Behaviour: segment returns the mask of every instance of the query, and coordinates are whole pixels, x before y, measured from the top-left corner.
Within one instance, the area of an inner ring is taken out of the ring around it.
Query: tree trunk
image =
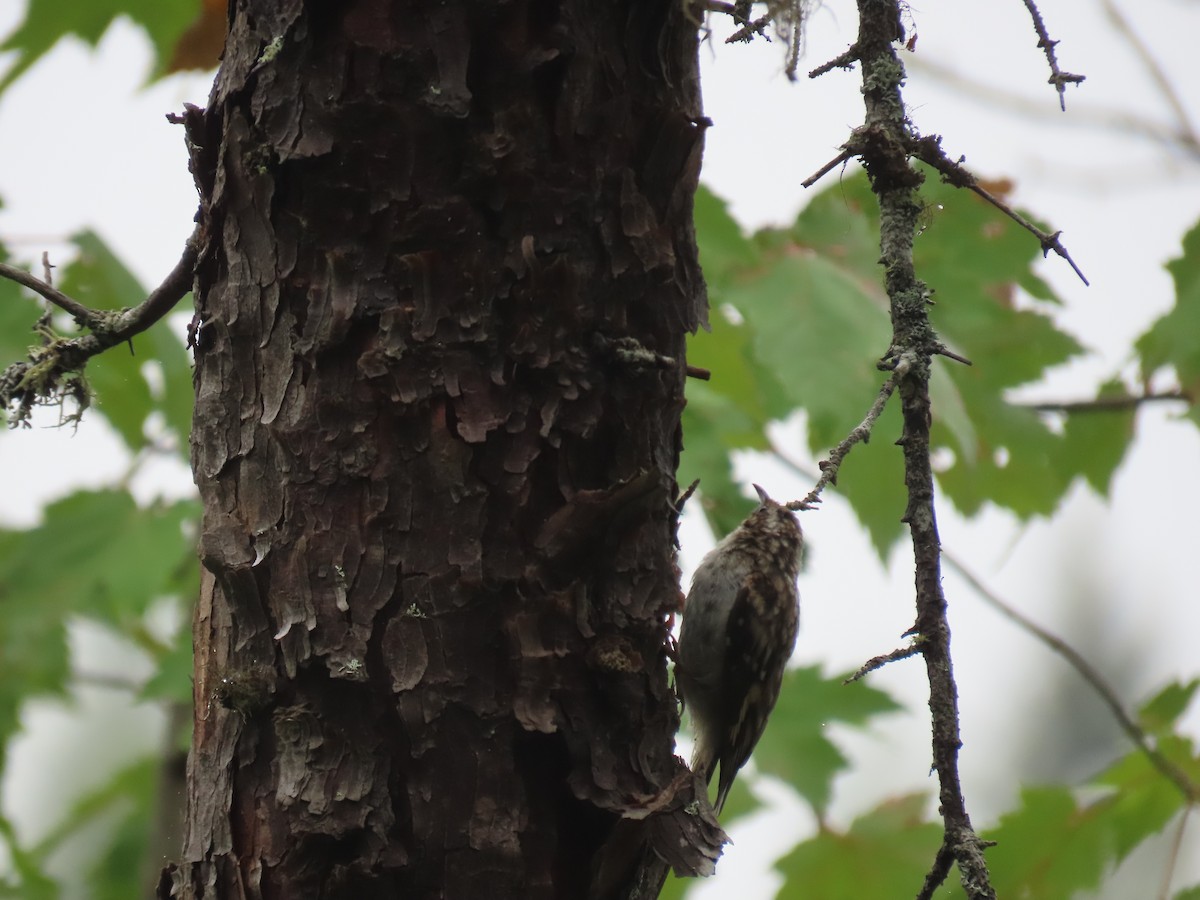
[[[598,852],[622,815],[638,815],[682,773],[672,747],[679,716],[666,674],[667,621],[680,599],[673,550],[685,335],[703,322],[706,304],[690,219],[702,142],[694,25],[679,0],[457,0],[435,3],[234,0],[224,61],[206,111],[192,110],[187,121],[205,236],[198,272],[193,467],[205,508],[200,552],[207,574],[195,621],[195,734],[189,769],[187,833],[181,865],[164,877],[160,895],[210,898],[587,897]]]

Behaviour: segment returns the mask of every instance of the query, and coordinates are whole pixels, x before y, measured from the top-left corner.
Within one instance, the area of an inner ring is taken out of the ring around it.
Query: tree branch
[[[812,175],[807,178],[801,183],[803,187],[807,188],[812,186],[823,177],[835,168],[847,162],[856,155],[852,148],[846,148],[837,156],[828,162]]]
[[[987,587],[952,554],[943,553],[946,565],[959,574],[985,602],[1064,659],[1083,679],[1109,709],[1122,731],[1143,752],[1154,767],[1181,792],[1188,803],[1200,802],[1200,788],[1176,765],[1158,750],[1145,732],[1126,711],[1117,693],[1100,672],[1069,644],[1032,620],[1007,603]]]
[[[941,136],[932,135],[928,137],[914,139],[911,148],[912,155],[938,171],[946,182],[956,187],[969,189],[997,208],[1026,230],[1037,237],[1045,256],[1052,250],[1066,261],[1085,285],[1090,285],[1088,280],[1060,241],[1061,231],[1050,233],[1043,231],[1002,200],[992,194],[981,185],[975,175],[961,165],[961,160],[957,162],[950,160],[941,146]]]
[[[1002,200],[992,194],[982,186],[977,178],[958,161],[949,160],[941,146],[941,136],[920,137],[906,125],[902,135],[881,130],[878,123],[868,123],[853,131],[850,138],[842,147],[842,152],[801,184],[805,187],[811,187],[822,177],[838,165],[855,156],[861,157],[865,166],[872,154],[878,162],[881,158],[899,161],[902,157],[906,171],[909,157],[916,158],[938,171],[945,182],[953,186],[971,190],[1008,216],[1036,237],[1045,256],[1052,250],[1066,261],[1085,285],[1090,283],[1060,241],[1061,231],[1051,233],[1043,231]],[[943,344],[936,352],[967,364],[969,361],[950,353]],[[897,65],[902,65],[895,56]]]
[[[26,423],[34,405],[60,402],[65,392],[69,392],[78,398],[85,396],[77,374],[90,358],[145,331],[162,318],[191,290],[200,241],[200,225],[187,240],[182,256],[162,283],[135,307],[117,311],[94,310],[20,269],[0,263],[0,276],[21,284],[70,314],[77,323],[92,333],[77,338],[65,339],[53,334],[47,323],[38,324],[43,344],[31,350],[28,361],[12,364],[0,374],[0,410],[17,404],[13,424]]]
[[[1035,103],[1031,98],[990,84],[931,59],[918,57],[910,61],[909,70],[918,70],[939,81],[942,86],[995,108],[1001,108],[1027,119],[1035,119],[1079,127],[1086,127],[1110,131],[1125,137],[1132,135],[1140,136],[1191,157],[1193,161],[1200,155],[1200,138],[1179,126],[1173,128],[1159,123],[1140,114],[1114,110],[1092,109],[1075,110],[1070,118],[1066,119]]]
[[[1180,402],[1191,404],[1193,399],[1190,393],[1182,390],[1159,392],[1149,392],[1141,394],[1104,396],[1078,401],[1050,401],[1027,404],[1028,408],[1041,412],[1077,413],[1127,411],[1146,404],[1164,402]]]
[[[1185,139],[1185,143],[1194,148],[1200,147],[1200,138],[1184,103],[1151,50],[1133,29],[1130,23],[1112,0],[1102,0],[1102,5],[1107,16],[1116,30],[1124,37],[1154,83],[1175,117],[1179,132]]]
[[[1060,69],[1057,61],[1055,48],[1059,42],[1051,39],[1045,26],[1038,8],[1034,0],[1022,0],[1031,16],[1039,41],[1037,46],[1043,50],[1052,73],[1047,82],[1054,85],[1059,95],[1061,110],[1065,112],[1065,86],[1069,83],[1079,83],[1085,80],[1085,76],[1064,72]]]
[[[851,675],[844,680],[842,684],[849,684],[860,680],[868,674],[881,668],[889,663],[908,658],[923,652],[918,640],[905,647],[899,648],[888,653],[870,659]]]
[[[873,427],[885,408],[888,400],[894,392],[899,379],[908,371],[901,363],[896,365],[891,376],[884,383],[866,416],[830,453],[828,457],[818,463],[822,474],[814,487],[803,500],[786,503],[787,508],[794,510],[808,510],[820,503],[820,495],[829,484],[836,485],[837,474],[843,461],[855,444],[868,442]],[[776,455],[783,456],[776,451]]]
[[[1171,884],[1179,859],[1184,836],[1191,811],[1193,807],[1189,805],[1183,809],[1178,826],[1173,837],[1158,896],[1158,900],[1168,900],[1171,894]]]
[[[0,263],[0,277],[17,283],[40,295],[49,302],[70,314],[79,325],[86,328],[100,327],[104,320],[104,314],[90,308],[57,290],[50,284],[49,279],[41,279],[26,271],[4,263]],[[44,269],[47,264],[43,261]]]
[[[944,844],[921,892],[929,896],[945,878],[951,856],[959,867],[962,886],[970,900],[995,900],[981,841],[972,827],[962,794],[958,765],[960,741],[957,690],[953,675],[946,601],[942,589],[930,449],[931,408],[929,386],[931,358],[943,347],[929,322],[927,307],[928,287],[916,277],[913,261],[913,243],[922,209],[918,191],[924,177],[908,163],[914,141],[901,92],[905,71],[893,44],[905,40],[899,0],[858,0],[860,23],[857,39],[866,112],[864,123],[850,139],[858,146],[880,206],[881,255],[894,335],[886,359],[894,359],[905,371],[897,378],[904,423],[901,438],[909,503],[903,519],[909,525],[915,557],[916,623],[908,633],[917,636],[929,680],[933,763],[938,775],[940,808],[944,827]]]

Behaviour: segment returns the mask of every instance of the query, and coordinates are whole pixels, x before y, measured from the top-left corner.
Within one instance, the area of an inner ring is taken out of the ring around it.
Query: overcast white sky
[[[1172,112],[1126,40],[1114,30],[1095,0],[1043,0],[1041,7],[1065,68],[1088,76],[1061,114],[1022,2],[1018,0],[927,0],[911,5],[917,41],[906,98],[922,133],[943,133],[950,155],[964,154],[978,175],[1015,179],[1017,200],[1057,227],[1093,284],[1087,289],[1055,258],[1040,269],[1066,302],[1060,322],[1096,351],[1094,358],[1055,374],[1039,396],[1084,397],[1098,378],[1130,363],[1130,341],[1172,302],[1171,284],[1161,264],[1178,252],[1180,235],[1200,216],[1200,164],[1135,135],[1088,126],[1095,118],[1121,112],[1170,125]],[[1195,674],[1200,615],[1195,595],[1195,510],[1200,507],[1200,435],[1158,407],[1141,413],[1138,442],[1119,474],[1110,504],[1078,487],[1055,519],[1022,526],[994,510],[966,523],[944,502],[939,511],[944,543],[1007,599],[1065,636],[1106,650],[1095,663],[1118,679],[1131,702],[1166,679]],[[178,258],[196,204],[180,131],[163,114],[206,99],[209,77],[177,77],[141,90],[150,63],[149,46],[136,28],[122,22],[94,49],[66,41],[8,92],[0,106],[0,239],[28,261],[46,249],[65,260],[64,237],[83,227],[95,228],[147,285],[157,283]],[[704,178],[747,227],[789,221],[806,199],[800,181],[830,159],[862,114],[857,71],[790,83],[782,75],[779,44],[702,49],[709,129]],[[1038,776],[1039,741],[1061,726],[1062,707],[1045,704],[1046,683],[1063,677],[1063,665],[979,603],[956,577],[946,576],[965,729],[962,768],[975,823],[985,826],[1012,804],[1022,779]],[[801,585],[804,612],[797,660],[841,672],[894,647],[912,620],[910,553],[900,548],[885,572],[844,504],[828,495],[824,509],[803,519],[815,551]],[[157,742],[161,722],[154,710],[129,708],[120,696],[85,689],[77,712],[42,704],[26,718],[32,734],[15,748],[2,799],[25,835],[36,840],[61,812],[47,796],[102,780],[104,767]],[[0,435],[0,524],[28,524],[46,498],[110,480],[124,467],[117,443],[92,416],[76,434],[46,428]],[[872,680],[909,704],[913,714],[888,718],[866,733],[836,733],[859,767],[839,785],[833,819],[844,824],[888,791],[931,790],[922,667],[911,661],[886,668]],[[1200,119],[1193,44],[1200,31],[1200,4],[1178,0],[1124,0],[1120,5],[1175,85],[1192,117]],[[712,900],[739,882],[750,896],[770,896],[770,880],[761,875],[763,854],[786,849],[797,829],[812,827],[808,809],[768,785],[773,807],[747,830],[737,830],[719,877],[696,895]],[[810,17],[804,70],[842,52],[857,27],[852,3],[832,0]],[[1025,100],[1038,118],[1008,114],[918,67],[936,63]],[[802,496],[809,488],[776,467],[750,460],[746,469],[776,497]],[[138,481],[143,496],[190,491],[188,472],[164,466]],[[694,566],[711,539],[693,518],[684,533],[686,562]],[[78,642],[90,665],[103,666],[115,651],[92,632]],[[17,3],[0,4],[0,34],[18,20]],[[99,732],[115,722],[123,732],[120,744],[105,743]],[[1200,829],[1192,828],[1184,858],[1200,856]],[[800,446],[796,424],[784,439]]]

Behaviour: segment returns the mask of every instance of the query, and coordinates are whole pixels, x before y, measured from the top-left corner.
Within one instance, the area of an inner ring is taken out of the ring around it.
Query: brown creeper
[[[715,810],[720,813],[737,772],[744,765],[763,732],[779,694],[785,667],[794,647],[797,633],[799,596],[796,584],[803,535],[794,515],[755,484],[761,504],[746,520],[704,557],[696,571],[684,607],[676,669],[677,685],[691,716],[696,743],[690,768],[709,782],[719,761],[720,775]]]

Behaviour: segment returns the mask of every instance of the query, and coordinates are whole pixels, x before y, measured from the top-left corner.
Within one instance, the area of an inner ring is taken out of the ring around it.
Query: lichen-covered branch
[[[940,569],[940,542],[937,529],[930,452],[930,363],[942,347],[928,317],[928,288],[917,276],[913,264],[913,242],[922,208],[918,192],[924,176],[910,165],[908,147],[914,142],[900,90],[906,74],[894,46],[904,38],[897,0],[859,0],[860,27],[856,45],[861,66],[866,115],[863,126],[855,132],[855,140],[880,205],[881,254],[894,334],[885,359],[903,364],[904,373],[898,382],[904,424],[900,444],[903,450],[908,503],[904,519],[910,528],[915,559],[917,619],[909,633],[918,638],[930,686],[933,763],[939,779],[939,805],[944,823],[944,841],[934,866],[918,896],[930,897],[948,872],[951,859],[958,864],[963,888],[972,900],[995,900],[981,841],[973,829],[963,796],[958,767],[960,741],[957,694],[950,651],[950,631]]]
[[[805,510],[814,508],[821,501],[821,494],[827,485],[835,484],[842,462],[856,444],[867,442],[875,425],[895,390],[898,381],[905,373],[903,366],[898,364],[893,368],[893,373],[884,383],[866,416],[830,453],[828,457],[819,463],[821,476],[804,500],[788,503],[788,508],[795,510]]]
[[[28,360],[9,365],[0,375],[0,411],[15,407],[9,420],[13,426],[27,423],[34,406],[60,404],[65,396],[73,396],[82,405],[86,405],[87,393],[81,374],[87,360],[145,331],[162,318],[191,290],[198,249],[198,228],[188,240],[181,258],[161,284],[136,306],[122,310],[94,310],[20,269],[0,263],[0,276],[24,286],[70,314],[80,326],[88,329],[90,333],[76,338],[63,338],[50,328],[48,313],[34,328],[42,340],[41,346],[31,348]]]

